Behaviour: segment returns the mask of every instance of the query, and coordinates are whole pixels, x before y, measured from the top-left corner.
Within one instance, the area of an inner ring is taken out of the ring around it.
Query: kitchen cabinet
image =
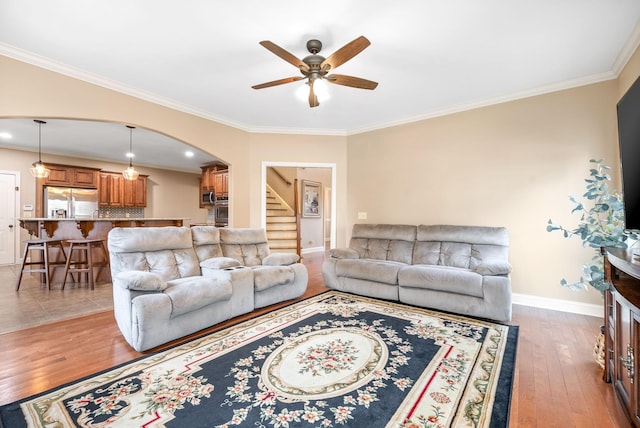
[[[125,179],[120,173],[104,171],[100,173],[99,204],[104,207],[147,207],[147,175],[141,175],[135,180],[131,181]]]
[[[605,291],[605,366],[604,380],[612,383],[617,398],[632,424],[636,427],[640,427],[640,385],[639,366],[637,359],[640,349],[640,258],[631,251],[616,248],[605,250],[605,278],[611,284],[611,288]]]
[[[135,180],[123,180],[123,202],[125,207],[147,207],[147,176],[141,175]]]
[[[201,196],[205,192],[215,191],[215,194],[228,193],[228,166],[224,165],[216,164],[202,167],[202,173],[200,183],[200,192],[198,196],[200,201],[200,208],[205,208],[206,206],[202,202]]]
[[[123,197],[123,184],[124,178],[121,174],[102,172],[100,174],[99,199],[99,205],[105,207],[120,207],[124,206]]]
[[[223,171],[214,173],[214,189],[216,194],[228,194],[228,171],[227,170]]]
[[[46,167],[50,170],[49,177],[42,179],[42,186],[57,186],[83,188],[97,188],[99,179],[99,169],[64,165],[52,164],[46,164]]]

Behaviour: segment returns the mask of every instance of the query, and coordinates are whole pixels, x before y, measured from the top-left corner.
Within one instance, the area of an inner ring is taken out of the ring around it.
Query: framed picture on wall
[[[321,203],[321,184],[317,182],[302,180],[302,217],[318,218],[322,215],[320,213]]]

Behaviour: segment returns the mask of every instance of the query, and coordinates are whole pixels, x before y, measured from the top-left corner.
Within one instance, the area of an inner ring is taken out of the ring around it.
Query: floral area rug
[[[82,380],[0,408],[0,426],[5,427],[253,427],[507,427],[508,423],[518,328],[332,291],[239,324],[168,350],[156,353]]]

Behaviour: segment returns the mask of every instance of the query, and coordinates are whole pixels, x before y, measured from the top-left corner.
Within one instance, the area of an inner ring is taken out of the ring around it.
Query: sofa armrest
[[[501,260],[487,260],[480,263],[476,268],[476,272],[482,275],[508,275],[511,271],[511,265],[507,261]]]
[[[299,255],[292,253],[272,253],[266,257],[262,261],[262,266],[285,266],[297,263],[299,260]]]
[[[241,266],[241,262],[236,259],[229,257],[215,257],[204,260],[200,264],[200,268],[211,269],[223,269],[237,267]]]
[[[330,249],[330,258],[347,259],[359,259],[359,254],[354,250],[350,248],[332,248],[334,249]]]
[[[159,276],[151,272],[143,271],[122,271],[116,275],[114,283],[115,283],[120,287],[124,289],[143,291],[162,291],[167,288],[168,284]]]

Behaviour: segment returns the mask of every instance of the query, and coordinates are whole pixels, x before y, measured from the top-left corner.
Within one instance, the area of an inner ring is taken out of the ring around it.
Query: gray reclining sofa
[[[306,290],[308,279],[306,267],[299,262],[296,254],[269,252],[264,229],[219,229],[212,226],[176,227],[113,228],[108,234],[108,245],[113,285],[114,313],[117,324],[128,343],[137,351],[143,351],[195,332],[258,308],[301,296]]]
[[[330,256],[323,264],[323,280],[328,287],[357,294],[401,302],[454,313],[502,321],[510,321],[512,310],[510,277],[511,267],[508,261],[509,245],[509,232],[503,227],[432,225],[355,224],[348,248],[330,250]]]

